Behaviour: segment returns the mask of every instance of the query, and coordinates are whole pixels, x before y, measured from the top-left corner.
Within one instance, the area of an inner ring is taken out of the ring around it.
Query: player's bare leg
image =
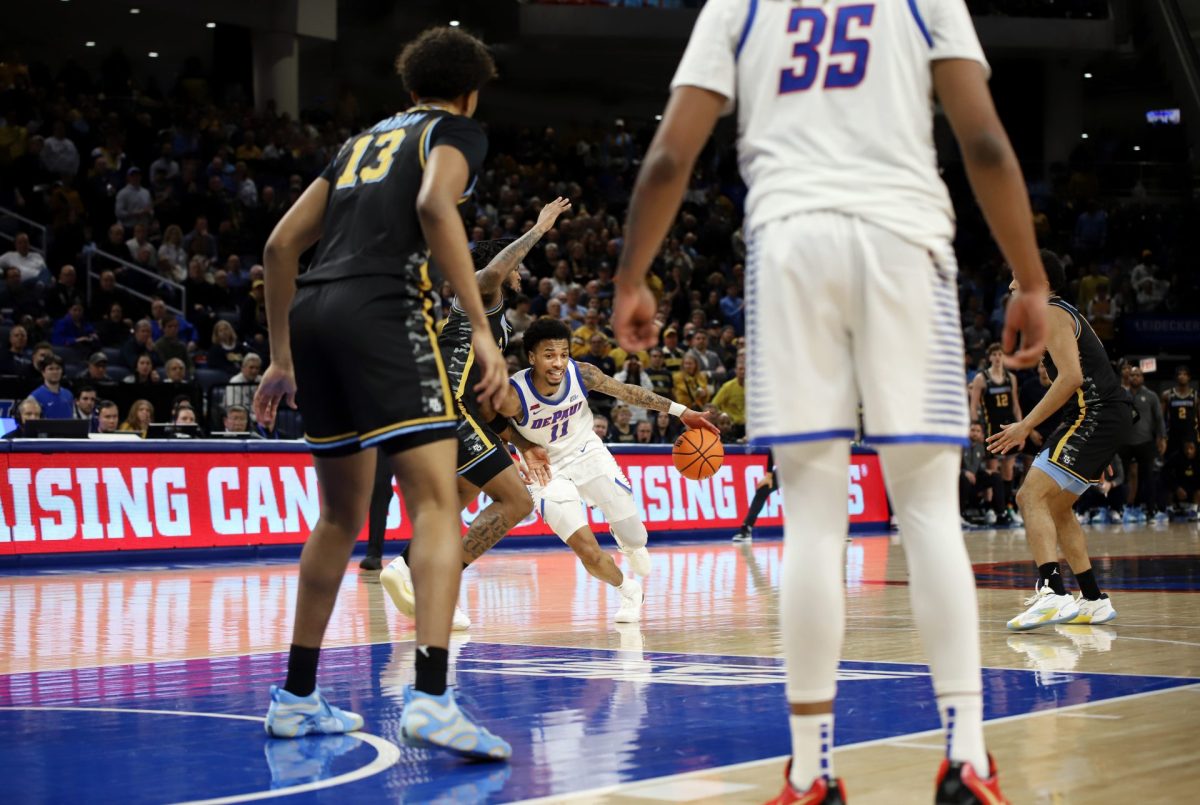
[[[590,527],[584,526],[575,531],[566,541],[590,575],[618,589],[622,597],[622,604],[615,618],[618,623],[637,622],[640,618],[644,596],[640,585],[633,577],[625,577],[610,554],[601,548]]]
[[[475,517],[462,541],[462,561],[464,565],[469,565],[489,550],[533,511],[533,501],[514,464],[495,476],[484,485],[483,490],[493,501]],[[460,478],[460,500],[464,506],[478,494],[477,488]],[[469,491],[464,502],[461,497],[464,485]]]
[[[1034,595],[1025,601],[1025,610],[1008,621],[1008,629],[1022,631],[1052,624],[1069,622],[1078,614],[1079,606],[1067,592],[1061,574],[1058,560],[1059,524],[1064,521],[1064,514],[1074,522],[1074,515],[1070,508],[1075,496],[1068,494],[1044,471],[1035,466],[1030,469],[1018,495],[1018,502],[1025,519],[1026,538],[1038,569],[1038,580]]]

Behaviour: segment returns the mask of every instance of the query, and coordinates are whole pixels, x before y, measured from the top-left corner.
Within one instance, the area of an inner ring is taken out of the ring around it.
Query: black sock
[[[1086,571],[1074,574],[1079,585],[1081,593],[1085,599],[1093,601],[1100,599],[1102,594],[1094,576],[1094,571],[1090,568]]]
[[[295,695],[303,697],[312,694],[316,686],[316,675],[320,649],[304,647],[292,644],[289,651],[287,678],[285,682],[284,689]]]
[[[447,649],[428,646],[419,646],[416,650],[415,662],[416,674],[415,686],[416,690],[436,696],[444,695],[447,685],[447,677],[449,653]]]
[[[1038,566],[1039,576],[1039,587],[1044,584],[1048,584],[1056,595],[1065,595],[1066,593],[1059,567],[1059,562],[1050,562]]]

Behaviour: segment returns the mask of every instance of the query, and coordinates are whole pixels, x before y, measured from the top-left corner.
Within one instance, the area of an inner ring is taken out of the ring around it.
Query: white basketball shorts
[[[609,451],[601,446],[587,450],[587,455],[572,462],[563,468],[551,466],[552,479],[545,487],[533,485],[529,488],[536,509],[544,522],[565,542],[576,532],[588,524],[585,505],[599,508],[608,522],[615,522],[638,515],[630,483]]]
[[[956,287],[957,266],[949,243],[937,254],[861,219],[833,212],[799,214],[763,224],[747,240],[748,430],[753,444],[780,444],[856,436],[858,405],[863,404],[864,441],[876,444],[924,442],[966,444],[968,424],[963,342]]]

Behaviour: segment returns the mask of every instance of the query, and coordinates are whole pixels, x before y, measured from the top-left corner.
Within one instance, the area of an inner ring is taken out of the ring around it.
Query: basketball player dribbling
[[[704,6],[672,84],[672,96],[641,168],[631,201],[617,282],[614,327],[624,349],[643,349],[657,340],[656,306],[645,275],[676,213],[696,160],[719,116],[737,105],[739,165],[747,186],[748,425],[752,443],[773,446],[785,503],[785,550],[780,595],[792,743],[785,784],[775,803],[843,803],[846,793],[833,772],[833,698],[844,629],[843,546],[848,528],[846,476],[857,403],[862,400],[866,440],[877,447],[907,554],[914,617],[928,656],[948,749],[936,779],[937,803],[1003,802],[995,767],[984,746],[977,602],[972,571],[961,533],[957,482],[968,426],[962,371],[963,342],[957,298],[953,208],[938,174],[932,122],[934,95],[940,100],[958,141],[972,187],[1001,250],[1026,292],[1008,307],[1003,343],[1010,353],[1023,329],[1026,341],[1008,364],[1032,367],[1043,351],[1047,293],[1023,177],[987,89],[988,68],[963,0],[913,0],[902,2],[711,0]]]

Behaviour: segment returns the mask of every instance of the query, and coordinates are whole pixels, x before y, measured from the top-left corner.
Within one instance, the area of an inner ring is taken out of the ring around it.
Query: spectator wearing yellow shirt
[[[729,415],[735,427],[740,430],[744,430],[745,422],[745,357],[738,357],[735,366],[735,376],[723,384],[715,396],[713,402],[721,412]]]
[[[687,354],[682,359],[682,365],[680,370],[674,373],[674,401],[687,407],[695,409],[700,409],[708,402],[712,395],[712,391],[707,374],[700,371],[698,362],[693,355]]]
[[[599,311],[588,308],[584,314],[584,322],[573,331],[571,342],[571,356],[578,360],[589,354],[592,336],[598,333],[609,339],[610,335],[609,331],[602,325]]]

